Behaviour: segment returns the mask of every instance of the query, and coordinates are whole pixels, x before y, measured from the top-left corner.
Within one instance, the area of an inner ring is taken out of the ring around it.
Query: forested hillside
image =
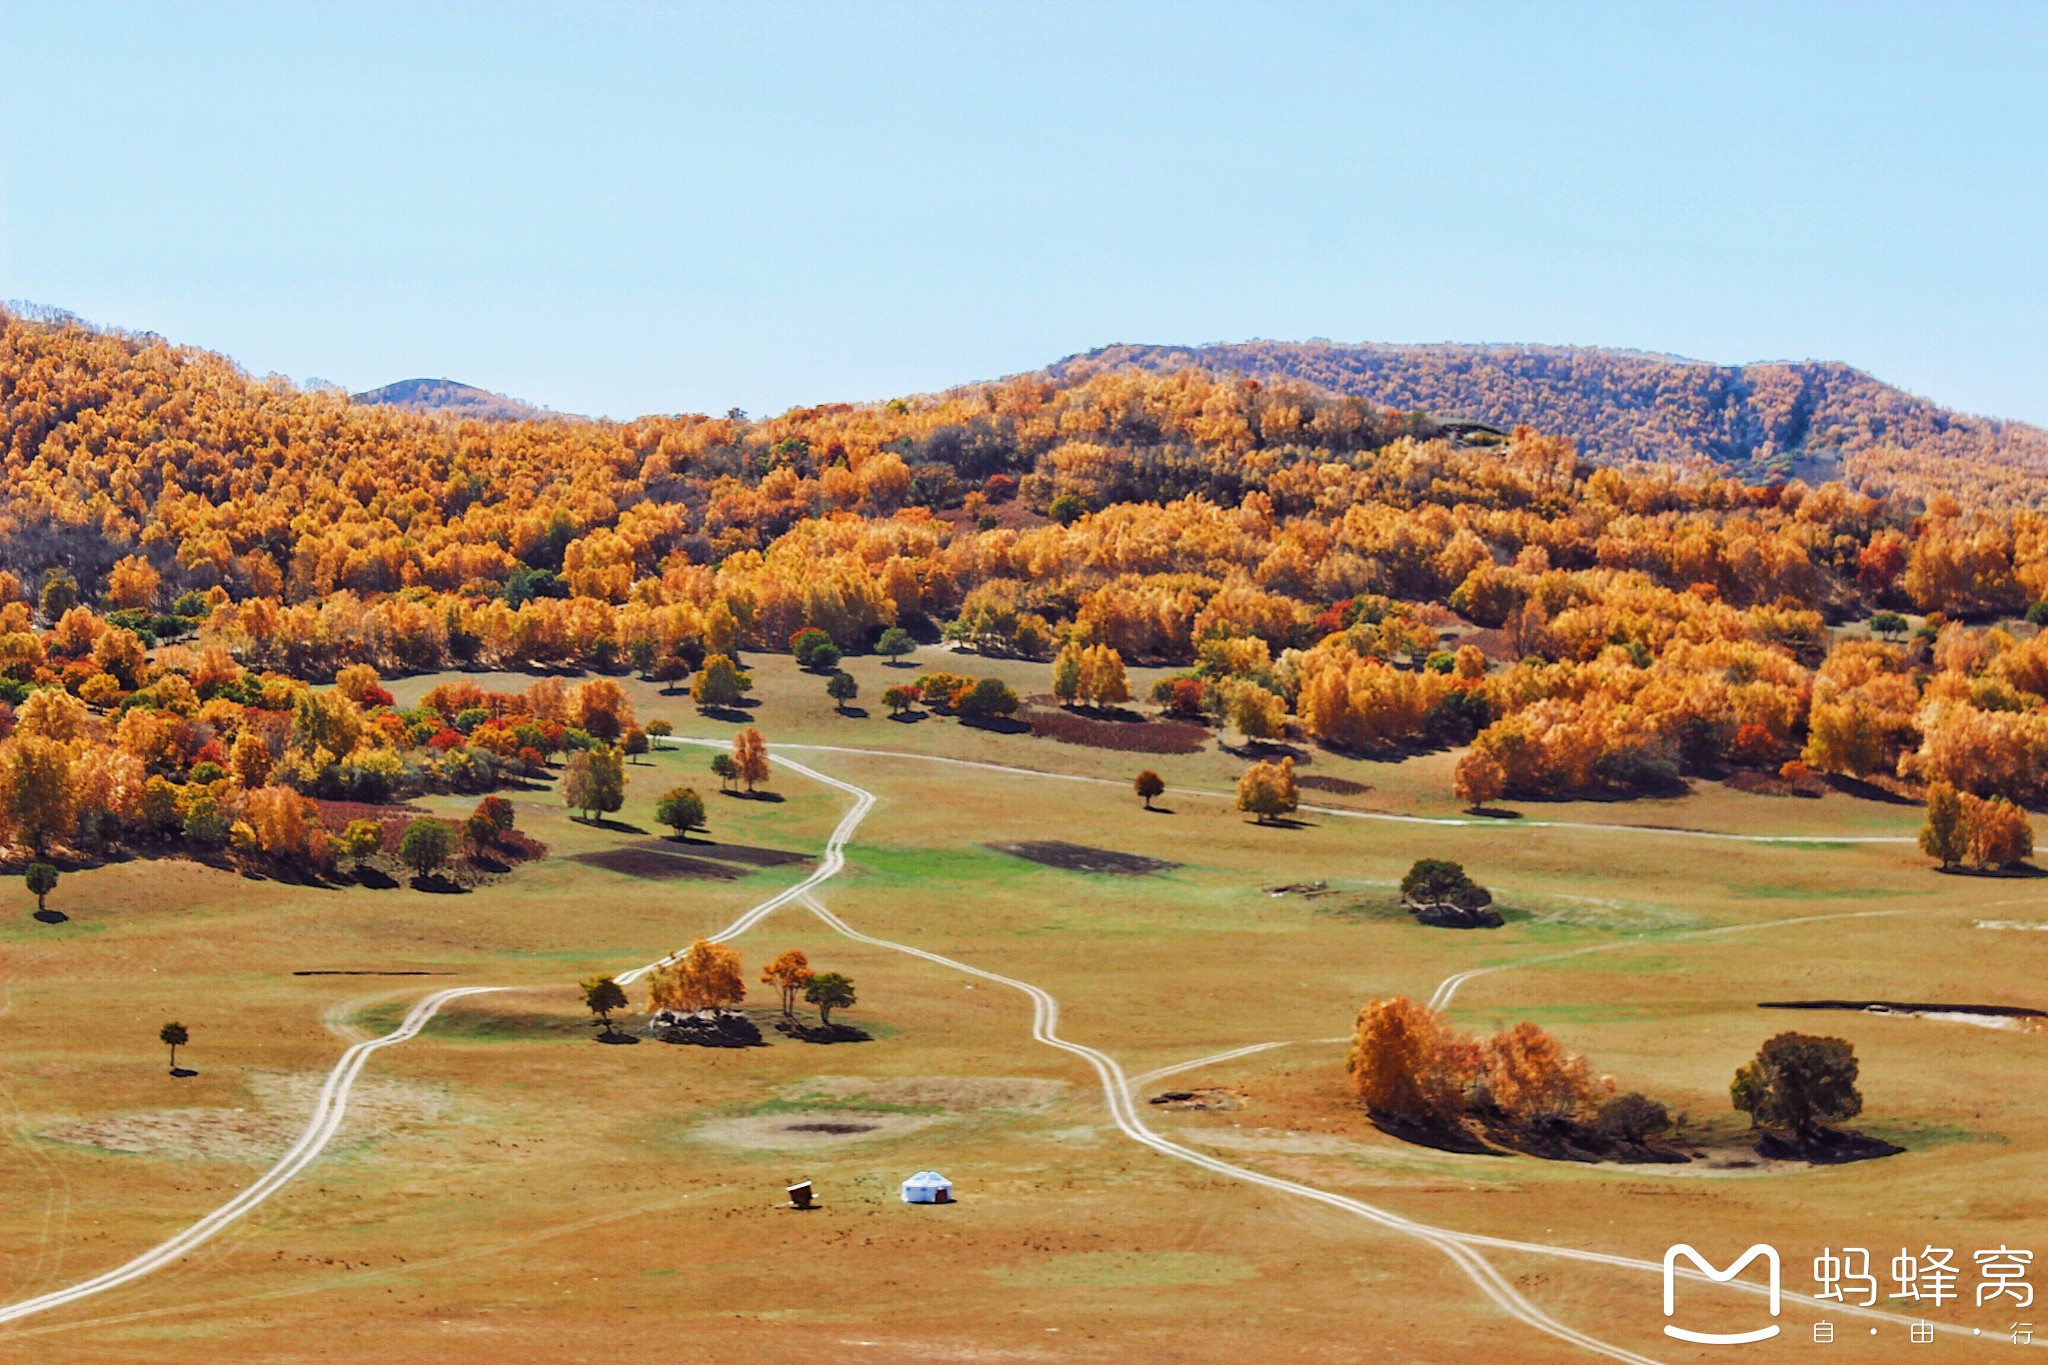
[[[1433,440],[1406,415],[1304,383],[1099,367],[880,403],[798,409],[765,421],[689,415],[624,422],[496,421],[425,415],[248,377],[223,357],[138,337],[0,315],[0,736],[0,820],[64,823],[87,806],[10,806],[9,786],[67,772],[118,804],[196,782],[230,815],[242,784],[369,800],[378,791],[487,786],[496,774],[620,732],[606,673],[709,677],[741,650],[786,650],[796,631],[817,627],[842,651],[868,650],[891,625],[975,651],[1065,661],[1047,685],[1117,704],[1126,660],[1181,667],[1159,704],[1238,732],[1386,755],[1470,743],[1460,783],[1521,794],[1664,791],[1685,775],[1834,773],[2036,800],[2048,795],[2048,638],[2010,619],[2048,598],[2048,515],[2015,504],[2042,481],[2021,468],[1948,492],[1949,454],[1895,452],[1882,496],[1836,484],[1748,484],[1710,469],[1594,466],[1565,437],[1522,426],[1503,439]],[[577,693],[393,711],[376,675],[449,668],[600,674]],[[1880,614],[1870,634],[1830,629],[1893,610],[1928,613],[1924,626]],[[307,692],[341,673],[344,692]]]
[[[1611,349],[1523,346],[1406,345],[1255,342],[1197,347],[1111,346],[1054,365],[1054,377],[1072,377],[1129,365],[1164,374],[1188,367],[1260,377],[1283,376],[1364,398],[1383,407],[1473,418],[1505,427],[1521,423],[1572,436],[1586,456],[1604,462],[1640,459],[1685,463],[1709,461],[1759,476],[1792,473],[1798,456],[1820,465],[1889,447],[2048,468],[2048,430],[1958,414],[1838,363],[1808,362],[1721,366],[1669,356]]]
[[[473,417],[488,420],[527,420],[557,415],[546,410],[502,394],[449,380],[416,378],[400,381],[354,395],[354,400],[361,404],[393,406],[417,412]]]

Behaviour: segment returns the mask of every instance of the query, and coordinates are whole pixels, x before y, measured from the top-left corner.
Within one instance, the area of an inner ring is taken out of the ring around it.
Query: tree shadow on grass
[[[174,1078],[187,1078],[196,1077],[199,1073],[194,1069],[183,1067],[171,1067],[168,1074]]]
[[[421,876],[416,875],[411,881],[412,889],[431,894],[466,894],[469,890],[453,879],[438,873]]]
[[[1161,815],[1166,815],[1170,816],[1177,813],[1171,808],[1162,807],[1154,805],[1152,806],[1141,806],[1141,810],[1147,813]]]
[[[68,922],[70,917],[62,911],[44,908],[33,912],[33,918],[42,923],[53,925]]]
[[[865,719],[869,718],[869,713],[865,708],[856,706],[841,706],[835,708],[837,714],[847,718],[856,719]]]
[[[2000,879],[2033,879],[2048,876],[2048,872],[2029,863],[2017,863],[1993,867],[1967,867],[1960,865],[1944,868],[1938,867],[1934,870],[1943,875]]]
[[[592,819],[577,816],[571,818],[577,823],[611,832],[644,835],[650,832],[636,825],[600,816]]]
[[[911,724],[920,722],[928,718],[930,713],[922,710],[913,710],[904,712],[892,713],[887,719],[898,723]]]
[[[1028,733],[1031,728],[1028,722],[1018,720],[1012,717],[994,717],[976,718],[962,717],[961,722],[962,726],[1004,734]]]
[[[1467,807],[1462,813],[1468,816],[1500,820],[1513,820],[1523,818],[1522,812],[1498,807]]]
[[[1826,774],[1823,779],[1829,787],[1844,794],[1867,800],[1886,804],[1912,806],[1920,804],[1907,797],[1878,785],[1843,774]]]
[[[737,799],[776,803],[783,803],[786,799],[781,793],[765,790],[744,791],[727,789],[720,791],[720,795]]]
[[[1380,1113],[1369,1113],[1370,1122],[1381,1132],[1402,1141],[1436,1150],[1461,1154],[1503,1157],[1508,1154],[1485,1143],[1461,1128],[1419,1123]]]
[[[1262,740],[1247,741],[1237,746],[1226,744],[1219,739],[1218,748],[1223,752],[1237,758],[1258,761],[1272,761],[1282,758],[1292,758],[1298,767],[1312,763],[1312,755],[1298,746]]]
[[[374,866],[358,866],[355,870],[355,877],[358,884],[368,889],[387,890],[396,888],[401,884],[388,873]]]
[[[642,1040],[637,1036],[614,1029],[601,1029],[594,1036],[596,1041],[606,1044],[615,1045],[630,1045],[637,1044]]]
[[[754,716],[748,711],[737,707],[715,706],[699,707],[701,715],[711,720],[737,724],[751,724]]]
[[[1311,822],[1289,816],[1278,816],[1255,820],[1254,823],[1268,828],[1290,829],[1301,829],[1314,827]]]

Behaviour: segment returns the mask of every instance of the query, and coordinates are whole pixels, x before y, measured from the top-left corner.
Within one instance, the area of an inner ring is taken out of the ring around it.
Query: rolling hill
[[[1831,475],[1843,457],[1885,446],[2035,467],[2048,467],[2048,429],[1960,414],[1836,362],[1778,362],[1730,366],[1631,350],[1545,346],[1340,344],[1257,342],[1195,346],[1114,345],[1071,357],[1046,371],[1056,381],[1128,366],[1161,373],[1191,367],[1211,372],[1297,379],[1391,407],[1508,426],[1523,423],[1572,436],[1587,457],[1607,463],[1638,459],[1687,464],[1710,462],[1754,477]]]
[[[505,395],[446,379],[413,378],[395,382],[376,389],[352,395],[354,402],[376,406],[392,406],[415,412],[452,415],[494,421],[520,421],[565,416]]]

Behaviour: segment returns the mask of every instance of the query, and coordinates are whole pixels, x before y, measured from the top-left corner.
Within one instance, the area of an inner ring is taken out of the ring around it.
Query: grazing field
[[[1935,875],[1910,841],[1919,810],[1840,794],[1795,801],[1707,786],[1671,800],[1516,805],[1516,818],[1463,818],[1447,795],[1448,753],[1382,765],[1305,751],[1304,811],[1292,826],[1256,826],[1226,799],[1246,759],[1220,751],[1138,754],[924,719],[845,715],[789,660],[756,659],[753,716],[779,754],[877,797],[816,899],[853,930],[1037,987],[1058,1001],[1057,1034],[1121,1064],[1142,1126],[1220,1169],[1132,1140],[1090,1059],[1033,1041],[1033,1001],[1000,982],[842,935],[798,899],[739,934],[755,1017],[769,1021],[775,992],[751,981],[784,948],[856,980],[862,1043],[808,1044],[764,1028],[764,1047],[597,1046],[575,982],[648,962],[720,927],[810,872],[853,798],[783,767],[767,801],[720,795],[704,746],[677,743],[628,766],[627,805],[600,826],[576,822],[547,789],[519,794],[516,818],[551,854],[461,894],[284,885],[189,863],[132,861],[64,875],[61,925],[0,919],[1,1274],[7,1304],[92,1277],[161,1242],[249,1186],[304,1127],[321,1080],[350,1042],[389,1031],[430,991],[490,985],[439,1010],[416,1039],[373,1053],[325,1153],[246,1218],[152,1276],[0,1328],[9,1352],[44,1360],[384,1359],[1579,1359],[1596,1349],[1510,1311],[1420,1227],[1532,1245],[1478,1247],[1516,1302],[1629,1358],[1710,1359],[1713,1351],[1666,1339],[1656,1273],[1549,1254],[1558,1248],[1653,1262],[1682,1240],[1722,1263],[1759,1240],[1782,1249],[1786,1289],[1806,1294],[1822,1247],[1983,1249],[2048,1245],[2048,1197],[2042,1197],[2048,1032],[1974,1027],[1927,1004],[2040,1008],[2046,936],[1977,927],[2048,919],[2040,881]],[[1390,993],[1442,1000],[1461,1027],[1534,1020],[1619,1081],[1685,1111],[1689,1164],[1634,1167],[1436,1151],[1376,1131],[1350,1094],[1342,1061],[1358,1006]],[[1751,1157],[1727,1084],[1764,1038],[1789,1026],[1847,1037],[1862,1061],[1863,1129],[1905,1153],[1828,1169]],[[1427,929],[1394,908],[1394,886],[1420,856],[1455,858],[1492,891],[1508,922],[1492,932]],[[1957,1328],[1912,1358],[1978,1359],[2021,1313],[1973,1303],[1965,1297],[1925,1316]],[[692,739],[726,740],[738,727],[633,681],[635,708]],[[653,801],[686,781],[705,794],[710,830],[685,843],[661,838]],[[1842,1336],[1905,1353],[1912,1303],[1879,1303],[1897,1318],[1833,1317]],[[904,1206],[895,1185],[923,1168],[952,1178],[958,1204]],[[1789,1299],[1765,1360],[1810,1348],[1811,1305]],[[1762,1002],[1909,1001],[1917,1012],[1784,1014]],[[1687,1284],[1691,1304],[1750,1326],[1762,1300]],[[964,659],[953,666],[1042,692],[1044,665]],[[186,1023],[188,1079],[167,1077],[158,1024]],[[1363,1202],[1384,1220],[1233,1175],[1269,1176]],[[910,671],[849,659],[864,701]],[[1157,769],[1169,790],[1147,813],[1129,788],[1138,766]],[[1227,1104],[1147,1103],[1165,1090],[1215,1090]],[[784,1208],[784,1186],[813,1180],[821,1208]],[[404,701],[440,679],[394,683]]]

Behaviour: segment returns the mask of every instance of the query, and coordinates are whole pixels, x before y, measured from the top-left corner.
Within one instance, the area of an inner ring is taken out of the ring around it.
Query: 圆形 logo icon
[[[1769,1314],[1775,1318],[1780,1314],[1780,1260],[1775,1248],[1767,1244],[1753,1244],[1725,1269],[1717,1269],[1690,1245],[1680,1243],[1668,1248],[1663,1259],[1663,1305],[1666,1318],[1675,1315],[1676,1266],[1680,1257],[1686,1258],[1702,1274],[1712,1281],[1724,1283],[1732,1280],[1753,1261],[1763,1257],[1769,1269]],[[1780,1327],[1775,1323],[1747,1331],[1718,1333],[1694,1331],[1667,1323],[1663,1329],[1667,1336],[1698,1344],[1741,1344],[1761,1341],[1778,1335]]]

